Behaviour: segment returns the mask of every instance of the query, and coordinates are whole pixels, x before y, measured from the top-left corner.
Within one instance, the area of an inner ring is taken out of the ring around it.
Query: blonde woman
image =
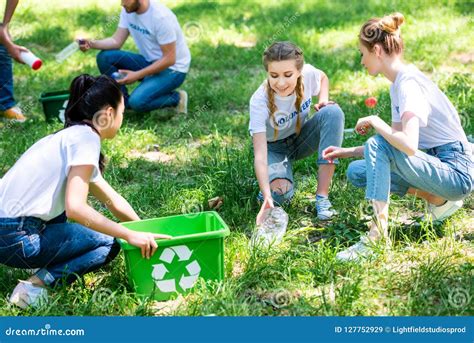
[[[362,26],[359,36],[359,47],[362,58],[361,62],[371,76],[382,74],[392,83],[390,90],[392,117],[391,127],[378,116],[370,116],[359,119],[355,129],[359,134],[366,134],[371,127],[376,131],[376,135],[368,139],[364,146],[348,148],[330,147],[324,151],[324,158],[330,161],[335,158],[364,157],[365,159],[352,162],[349,166],[347,174],[351,183],[366,190],[366,199],[372,202],[375,214],[368,236],[363,236],[360,242],[336,255],[339,260],[355,260],[372,255],[372,242],[385,238],[388,243],[388,209],[390,192],[403,196],[408,193],[424,199],[429,203],[429,215],[434,220],[444,220],[464,205],[462,201],[473,189],[474,170],[471,147],[462,128],[457,111],[443,92],[429,79],[413,65],[408,65],[403,62],[403,42],[400,32],[400,26],[405,22],[402,14],[396,13],[382,18],[372,18]]]
[[[302,50],[291,42],[276,42],[266,49],[263,56],[263,63],[267,73],[267,77],[250,99],[250,119],[249,130],[253,140],[255,170],[260,189],[259,199],[263,202],[256,222],[261,223],[264,209],[273,207],[275,202],[280,205],[290,200],[294,193],[294,182],[291,162],[310,156],[318,152],[318,183],[316,193],[316,207],[317,215],[320,220],[329,220],[335,213],[328,198],[330,185],[338,160],[329,161],[322,159],[322,151],[330,145],[340,146],[343,138],[344,115],[339,106],[329,100],[329,81],[325,73],[309,64],[305,64]],[[312,118],[308,117],[311,108],[312,98],[318,96],[318,102],[314,107],[318,111]]]

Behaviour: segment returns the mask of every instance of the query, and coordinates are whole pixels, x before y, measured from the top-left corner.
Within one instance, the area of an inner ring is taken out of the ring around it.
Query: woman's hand
[[[328,105],[330,105],[337,104],[333,101],[323,101],[319,102],[320,103],[314,105],[314,109],[317,111],[318,111],[324,107]]]
[[[126,239],[128,243],[141,249],[141,253],[143,258],[149,259],[156,252],[158,245],[155,239],[171,239],[172,236],[161,234],[157,234],[146,232],[138,232],[130,230],[128,237]]]
[[[339,158],[344,158],[351,157],[349,153],[349,150],[345,148],[332,146],[330,146],[323,150],[322,154],[322,158],[326,160],[331,163],[334,163],[334,159]]]
[[[273,199],[270,197],[266,198],[265,197],[261,207],[256,219],[256,224],[259,225],[263,223],[265,211],[266,210],[270,208],[274,208]]]
[[[359,119],[355,127],[355,131],[360,134],[363,135],[367,134],[370,129],[374,126],[374,119],[379,117],[372,115],[370,116],[364,117]]]

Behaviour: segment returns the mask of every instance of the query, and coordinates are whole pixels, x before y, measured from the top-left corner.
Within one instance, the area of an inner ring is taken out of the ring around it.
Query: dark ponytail
[[[101,135],[94,125],[97,119],[96,116],[103,109],[110,106],[115,109],[117,109],[122,100],[122,93],[118,84],[115,80],[105,75],[101,75],[96,77],[86,74],[82,74],[73,80],[70,87],[70,96],[68,104],[65,111],[65,128],[77,125],[84,125],[88,126],[98,134]],[[99,168],[102,174],[105,167],[105,157],[101,152],[99,160]]]

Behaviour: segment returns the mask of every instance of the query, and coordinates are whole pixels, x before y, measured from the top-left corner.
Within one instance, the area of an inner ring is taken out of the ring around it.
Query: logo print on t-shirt
[[[292,122],[291,120],[296,113],[296,110],[295,112],[291,114],[287,112],[278,110],[273,114],[274,120],[273,120],[269,117],[269,122],[271,126],[275,129],[282,130],[288,129],[291,126]]]
[[[134,23],[129,23],[129,26],[133,29],[143,34],[147,35],[151,35],[151,34],[146,28],[142,28],[137,25],[133,24]]]
[[[291,113],[284,111],[277,110],[274,114],[274,116],[276,124],[278,130],[283,130],[289,128],[292,124],[292,120],[297,117],[297,112],[296,110]],[[313,99],[309,98],[301,105],[300,113],[303,113],[306,109],[310,107],[312,100]],[[270,125],[274,128],[275,128],[275,124],[274,124],[273,120],[269,119]]]

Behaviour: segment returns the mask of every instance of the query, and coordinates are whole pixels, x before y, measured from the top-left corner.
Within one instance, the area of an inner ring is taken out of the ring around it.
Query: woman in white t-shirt
[[[76,277],[97,269],[112,260],[119,253],[119,246],[113,237],[123,238],[133,245],[139,247],[144,258],[149,258],[157,249],[156,238],[170,238],[168,236],[132,231],[110,220],[87,204],[88,191],[100,201],[121,221],[139,220],[138,216],[126,200],[117,193],[102,177],[104,159],[100,151],[102,139],[113,139],[122,124],[124,105],[124,100],[118,84],[108,76],[93,77],[88,75],[81,75],[73,80],[70,90],[70,99],[65,113],[66,121],[64,129],[40,140],[28,149],[0,181],[0,263],[17,268],[38,269],[35,274],[26,281],[19,281],[10,298],[10,302],[21,307],[38,304],[42,300],[46,300],[47,292],[45,286],[53,287],[64,282],[68,283],[74,281]],[[66,223],[67,218],[72,219],[77,223]]]
[[[292,198],[294,191],[294,183],[291,162],[310,156],[318,152],[318,183],[316,193],[316,207],[317,215],[320,220],[330,219],[335,213],[328,198],[330,184],[338,161],[327,161],[322,158],[322,150],[331,145],[340,146],[343,138],[344,114],[338,105],[328,100],[329,94],[329,82],[325,73],[309,64],[305,64],[302,50],[291,42],[275,42],[264,51],[263,61],[268,77],[250,98],[250,117],[249,130],[253,140],[255,170],[260,189],[259,200],[263,201],[256,223],[261,223],[265,209],[273,207],[275,202],[281,205]],[[318,112],[309,118],[313,96],[319,96],[319,101],[314,107]]]
[[[407,65],[402,62],[403,42],[399,32],[404,20],[403,14],[397,13],[383,17],[370,19],[362,26],[359,36],[359,47],[362,58],[361,62],[371,75],[383,74],[392,83],[390,91],[392,114],[392,125],[390,126],[377,116],[370,116],[359,119],[355,129],[359,134],[366,134],[371,127],[376,131],[376,135],[368,139],[364,146],[348,148],[330,147],[324,151],[324,158],[329,159],[351,157],[364,157],[365,159],[352,162],[349,166],[347,174],[350,181],[356,186],[366,188],[366,198],[372,202],[375,215],[368,235],[361,238],[360,242],[337,254],[339,260],[355,260],[372,255],[373,242],[382,239],[389,243],[388,230],[388,208],[390,192],[403,196],[407,193],[425,199],[430,205],[428,218],[439,221],[446,218],[463,206],[462,199],[469,195],[473,188],[473,171],[472,148],[461,125],[457,111],[443,92],[413,65]]]

